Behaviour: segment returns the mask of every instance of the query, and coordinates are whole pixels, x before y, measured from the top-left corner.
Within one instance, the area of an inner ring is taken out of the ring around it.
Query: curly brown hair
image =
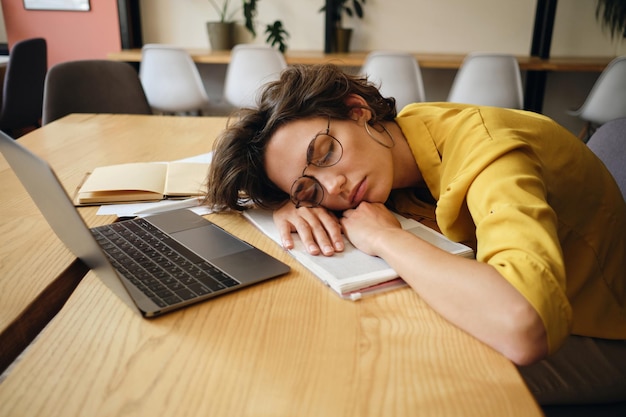
[[[319,117],[329,117],[339,119],[349,119],[352,108],[346,104],[346,98],[354,94],[362,96],[373,116],[368,123],[372,125],[384,120],[393,120],[396,116],[395,98],[383,98],[377,87],[364,77],[347,74],[334,64],[294,65],[285,69],[278,80],[265,85],[257,100],[258,107],[241,109],[232,116],[232,121],[215,141],[213,157],[208,176],[208,192],[204,202],[216,211],[233,210],[244,210],[248,201],[264,208],[276,209],[289,200],[289,195],[277,187],[267,176],[264,165],[265,151],[270,138],[279,127],[291,121]]]

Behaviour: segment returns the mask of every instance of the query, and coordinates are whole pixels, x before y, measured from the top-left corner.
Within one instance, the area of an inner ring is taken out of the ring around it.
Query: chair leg
[[[586,137],[582,139],[584,143],[587,143],[588,141],[595,132],[599,126],[590,122],[588,127]]]
[[[578,136],[583,142],[586,142],[588,140],[589,136],[589,132],[591,125],[591,123],[590,122],[586,122],[583,127]]]

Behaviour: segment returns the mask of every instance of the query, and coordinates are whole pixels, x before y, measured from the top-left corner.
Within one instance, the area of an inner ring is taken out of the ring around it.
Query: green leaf
[[[243,12],[245,20],[245,26],[247,30],[251,33],[253,37],[256,37],[256,33],[255,29],[254,20],[256,16],[256,0],[243,0]]]
[[[272,24],[267,24],[265,32],[268,35],[266,39],[266,43],[271,43],[271,47],[272,46],[278,45],[281,53],[285,52],[287,48],[285,37],[289,37],[288,32],[284,28],[281,21],[277,20]]]
[[[359,18],[363,18],[363,9],[361,5],[358,0],[353,0],[353,7],[356,14]]]
[[[626,30],[626,1],[622,0],[598,0],[596,7],[596,19],[599,20],[603,28],[608,30],[612,39],[615,37],[624,37]]]

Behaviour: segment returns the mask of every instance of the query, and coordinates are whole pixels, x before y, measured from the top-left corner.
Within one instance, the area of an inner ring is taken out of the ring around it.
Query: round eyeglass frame
[[[337,138],[330,134],[330,123],[331,119],[329,116],[326,130],[316,134],[310,142],[307,148],[306,164],[302,172],[302,175],[295,180],[292,185],[290,191],[290,199],[297,208],[303,207],[312,208],[319,207],[324,198],[325,194],[324,189],[320,182],[313,176],[305,174],[307,168],[311,165],[321,168],[331,167],[339,163],[343,155],[343,146]],[[334,158],[328,163],[323,163],[326,158],[320,158],[315,155],[315,145],[320,136],[324,136],[328,137],[338,145],[338,157]],[[317,198],[304,200],[297,198],[297,194],[303,189],[310,189],[312,186],[315,191],[313,195]]]

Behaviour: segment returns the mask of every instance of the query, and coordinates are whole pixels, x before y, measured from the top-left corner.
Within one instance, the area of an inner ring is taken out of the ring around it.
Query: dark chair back
[[[19,136],[16,132],[26,128],[38,128],[41,124],[42,108],[44,85],[47,68],[47,45],[44,38],[32,38],[15,43],[11,49],[4,79],[2,105],[0,112],[0,129],[13,137]]]
[[[46,78],[43,108],[43,125],[72,113],[102,113],[125,114],[152,114],[138,75],[136,71],[130,64],[122,62],[105,60],[82,60],[59,63],[51,67]]]

